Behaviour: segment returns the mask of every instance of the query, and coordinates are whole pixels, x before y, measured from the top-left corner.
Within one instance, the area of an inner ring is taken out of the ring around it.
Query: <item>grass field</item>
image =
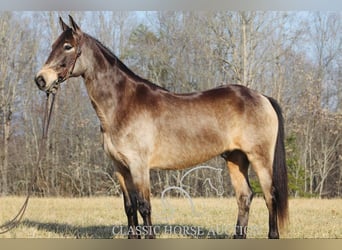
[[[115,197],[101,197],[97,198],[31,198],[27,210],[20,225],[13,230],[0,236],[4,238],[126,238],[127,229],[126,224],[126,217],[124,212],[122,199]],[[187,199],[174,199],[168,198],[164,200],[152,198],[153,218],[157,238],[231,238],[234,231],[237,213],[237,206],[234,198],[222,198],[208,199],[200,198],[192,200],[192,204]],[[290,223],[286,232],[281,233],[281,238],[342,238],[342,199],[321,200],[317,199],[290,199]],[[248,238],[266,238],[268,231],[268,213],[263,199],[255,197],[251,207],[249,225]],[[24,201],[24,197],[1,197],[0,202],[0,224],[4,223],[14,216]]]

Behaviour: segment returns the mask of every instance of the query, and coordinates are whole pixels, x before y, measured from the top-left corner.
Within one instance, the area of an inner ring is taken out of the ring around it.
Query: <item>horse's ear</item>
[[[59,17],[59,23],[61,27],[62,31],[64,31],[70,28],[67,24],[66,25],[61,17]]]
[[[69,15],[69,20],[72,27],[74,31],[74,32],[79,33],[81,32],[81,30],[74,20],[73,20],[72,16]]]

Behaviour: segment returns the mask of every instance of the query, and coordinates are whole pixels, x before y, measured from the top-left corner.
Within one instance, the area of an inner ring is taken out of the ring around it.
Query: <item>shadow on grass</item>
[[[55,233],[67,238],[71,237],[74,238],[81,238],[104,239],[113,239],[118,238],[123,239],[127,238],[128,227],[123,225],[103,226],[99,225],[95,226],[76,226],[64,223],[44,223],[36,221],[24,220],[21,224],[22,226],[27,227],[35,228],[39,231],[46,231]],[[157,239],[160,238],[177,238],[210,239],[229,239],[233,236],[226,233],[227,232],[222,233],[213,229],[206,228],[199,226],[190,225],[172,224],[154,224],[154,230]]]

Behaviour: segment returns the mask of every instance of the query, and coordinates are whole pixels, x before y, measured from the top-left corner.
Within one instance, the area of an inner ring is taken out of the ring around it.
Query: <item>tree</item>
[[[13,187],[9,185],[9,180],[13,181],[13,174],[9,169],[10,159],[13,155],[10,149],[13,147],[13,139],[19,131],[15,131],[16,122],[13,117],[19,115],[21,111],[18,104],[18,100],[17,96],[20,95],[21,89],[26,87],[25,75],[30,71],[30,67],[34,59],[33,52],[36,50],[34,44],[30,38],[31,36],[25,28],[27,24],[24,20],[18,20],[16,16],[10,12],[0,12],[0,25],[1,29],[0,38],[1,46],[0,57],[2,58],[0,66],[0,119],[2,139],[1,166],[1,191],[5,196]]]

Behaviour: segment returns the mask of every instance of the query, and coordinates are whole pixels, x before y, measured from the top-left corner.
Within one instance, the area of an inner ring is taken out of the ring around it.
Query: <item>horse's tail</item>
[[[288,221],[288,178],[287,173],[286,160],[284,140],[284,121],[281,108],[277,101],[272,98],[268,97],[270,102],[278,116],[278,131],[275,149],[274,155],[273,166],[273,175],[272,180],[273,192],[277,214],[278,222],[280,228],[284,228]]]

